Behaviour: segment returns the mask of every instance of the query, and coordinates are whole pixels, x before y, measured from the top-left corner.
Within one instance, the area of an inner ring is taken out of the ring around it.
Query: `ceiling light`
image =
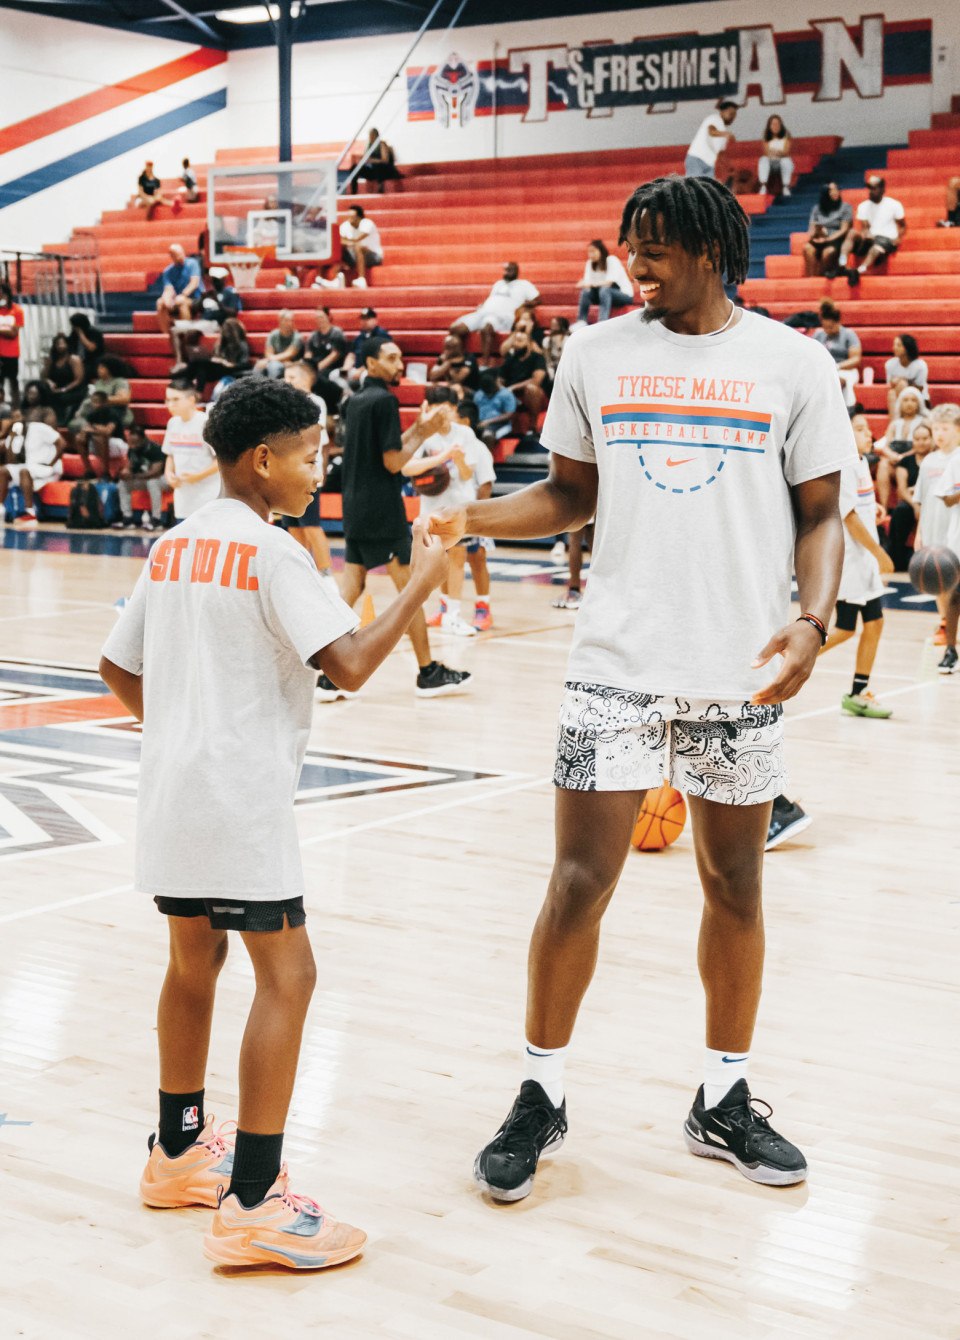
[[[270,19],[276,22],[280,14],[277,4],[257,4],[219,11],[214,14],[215,19],[221,22],[239,24],[259,24],[266,23]],[[299,17],[301,6],[300,0],[293,0],[291,7],[291,18]]]

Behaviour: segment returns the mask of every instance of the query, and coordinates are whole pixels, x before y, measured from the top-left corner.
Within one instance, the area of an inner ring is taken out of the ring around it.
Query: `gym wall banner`
[[[931,83],[932,20],[888,22],[878,14],[851,24],[840,18],[814,20],[805,31],[775,33],[770,25],[737,28],[709,35],[694,34],[644,38],[620,43],[600,39],[578,46],[555,45],[515,48],[496,61],[469,62],[453,52],[443,65],[407,68],[408,120],[436,120],[444,127],[468,125],[474,116],[520,115],[524,122],[544,121],[553,113],[584,110],[591,117],[610,117],[617,107],[645,105],[656,112],[672,111],[680,101],[713,101],[726,96],[742,104],[753,93],[764,106],[781,105],[789,93],[810,93],[817,102],[836,101],[848,90],[863,98],[881,98],[887,86]]]

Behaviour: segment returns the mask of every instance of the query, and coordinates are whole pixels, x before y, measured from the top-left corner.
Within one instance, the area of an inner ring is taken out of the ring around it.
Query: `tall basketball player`
[[[798,693],[813,669],[837,593],[844,545],[838,506],[839,470],[856,452],[832,361],[820,346],[782,325],[733,306],[723,285],[744,280],[748,262],[747,218],[733,196],[713,179],[665,177],[640,186],[625,204],[620,232],[644,309],[577,332],[564,352],[541,440],[552,452],[548,479],[512,495],[441,513],[431,524],[449,546],[466,534],[528,539],[572,531],[598,516],[590,579],[577,623],[560,715],[556,772],[556,861],[530,947],[525,1047],[520,1092],[500,1130],[476,1158],[475,1180],[498,1201],[520,1200],[530,1192],[540,1155],[561,1145],[567,1130],[563,1066],[580,1005],[595,970],[601,920],[618,882],[643,795],[669,778],[688,795],[704,901],[697,959],[706,997],[705,1073],[683,1129],[691,1153],[729,1161],[752,1181],[783,1186],[806,1178],[805,1156],[770,1125],[771,1108],[752,1099],[747,1074],[763,970],[762,860],[773,798],[784,789],[781,704]],[[790,617],[791,568],[799,584],[800,616]]]

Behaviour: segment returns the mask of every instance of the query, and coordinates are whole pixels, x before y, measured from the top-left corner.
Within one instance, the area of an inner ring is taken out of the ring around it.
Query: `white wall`
[[[406,80],[401,74],[373,121],[406,162],[517,155],[687,142],[707,109],[706,102],[680,103],[673,111],[620,107],[607,117],[579,110],[551,114],[539,123],[508,115],[475,117],[469,126],[443,129],[437,121],[407,121]],[[838,101],[816,102],[809,93],[789,95],[778,107],[794,134],[843,134],[848,145],[903,141],[909,129],[929,124],[930,112],[948,109],[951,93],[959,92],[957,77],[960,53],[955,0],[887,0],[882,12],[887,22],[930,18],[933,22],[933,83],[887,87],[880,98],[863,98],[847,90]],[[468,27],[451,34],[428,34],[408,64],[441,64],[455,50],[468,64],[505,56],[510,49],[581,44],[696,32],[707,33],[764,23],[760,5],[731,2],[666,6],[658,9],[572,17],[497,27]],[[302,44],[294,52],[294,138],[297,143],[342,140],[350,137],[410,46],[410,35]],[[276,144],[276,53],[259,49],[233,53],[229,62],[230,139],[234,145]],[[836,16],[856,24],[862,10],[815,0],[798,0],[773,21],[776,33],[808,29],[810,21]],[[753,92],[737,124],[741,138],[757,137],[769,111]],[[864,5],[864,15],[878,12]]]
[[[0,13],[0,86],[2,90],[3,124],[7,126],[189,54],[197,46],[2,9]],[[184,154],[199,162],[211,161],[217,146],[227,138],[227,113],[223,110],[150,141],[148,148],[137,146],[104,163],[0,209],[0,246],[31,247],[67,239],[74,227],[94,224],[104,208],[120,208],[134,188],[145,157],[154,157],[159,174],[176,175]],[[6,153],[0,152],[0,186],[227,86],[226,63],[196,74]]]

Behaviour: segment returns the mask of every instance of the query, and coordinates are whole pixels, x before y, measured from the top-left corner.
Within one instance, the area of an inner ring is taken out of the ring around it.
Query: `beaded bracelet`
[[[805,621],[812,625],[819,633],[822,647],[827,639],[827,631],[823,622],[814,614],[808,612],[804,612],[798,617],[797,621]]]

